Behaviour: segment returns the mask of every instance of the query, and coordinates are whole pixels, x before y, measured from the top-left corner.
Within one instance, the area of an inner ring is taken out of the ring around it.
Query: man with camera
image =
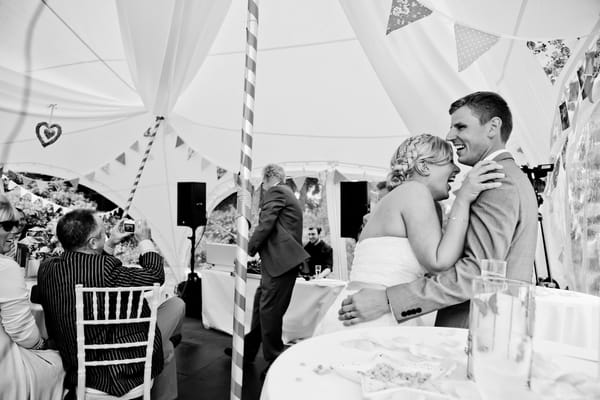
[[[65,251],[60,257],[50,258],[41,264],[38,276],[40,302],[44,308],[46,324],[50,337],[55,338],[66,372],[65,387],[69,388],[69,398],[74,398],[74,391],[77,381],[77,352],[76,335],[75,284],[82,284],[87,287],[113,287],[146,286],[156,283],[164,284],[163,257],[158,254],[151,240],[151,230],[145,221],[137,221],[133,226],[122,221],[113,228],[107,240],[103,222],[93,210],[79,209],[68,213],[59,220],[56,229],[58,238]],[[177,397],[177,380],[173,346],[169,338],[179,333],[186,306],[180,298],[172,297],[159,305],[151,374],[154,379],[152,398],[169,400]],[[127,364],[97,368],[91,368],[87,371],[86,386],[120,397],[143,382],[143,364]],[[101,325],[86,331],[86,337],[100,343],[119,343],[120,338],[145,340],[147,328],[137,325],[109,326]],[[141,268],[131,268],[123,266],[120,260],[112,255],[117,244],[133,234],[137,240],[141,255],[139,261]],[[105,355],[112,359],[119,359],[119,351]],[[127,350],[140,351],[140,357],[144,357],[145,348]],[[125,232],[125,225],[127,230],[136,232]]]

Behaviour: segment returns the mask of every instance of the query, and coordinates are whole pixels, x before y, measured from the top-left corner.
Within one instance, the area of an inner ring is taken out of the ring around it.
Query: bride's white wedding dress
[[[357,292],[360,287],[374,287],[378,285],[382,287],[387,287],[416,280],[424,275],[426,271],[417,260],[407,238],[386,236],[361,240],[356,246],[350,277],[350,281],[333,303],[315,329],[314,336],[336,331],[355,327],[360,328],[378,326],[395,326],[399,324],[390,312],[377,319],[347,327],[338,318],[338,311],[343,300],[349,295]],[[432,326],[435,315],[427,315],[422,317],[414,318],[401,324],[405,325],[419,326],[424,325]]]

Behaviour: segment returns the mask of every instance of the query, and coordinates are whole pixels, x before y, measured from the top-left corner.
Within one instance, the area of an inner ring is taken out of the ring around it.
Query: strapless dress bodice
[[[413,251],[407,238],[386,236],[382,237],[369,238],[359,241],[355,248],[354,257],[350,274],[350,281],[368,282],[385,286],[392,286],[398,284],[412,281],[424,275],[425,271],[418,261]]]

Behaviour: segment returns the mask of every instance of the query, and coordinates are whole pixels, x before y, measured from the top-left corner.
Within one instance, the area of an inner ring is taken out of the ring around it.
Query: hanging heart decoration
[[[36,136],[44,148],[56,142],[62,133],[62,127],[58,124],[52,122],[53,114],[54,110],[57,106],[57,104],[49,104],[50,114],[48,122],[41,122],[36,125]]]
[[[55,123],[50,125],[46,122],[41,122],[36,125],[36,136],[44,148],[56,142],[62,133],[62,129],[60,125]]]

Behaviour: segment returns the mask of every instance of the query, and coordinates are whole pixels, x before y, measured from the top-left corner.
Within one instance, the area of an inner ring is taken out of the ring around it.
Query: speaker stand
[[[202,304],[201,283],[201,279],[195,271],[195,258],[196,236],[196,229],[199,227],[191,227],[192,231],[192,235],[187,238],[191,240],[190,272],[188,275],[187,280],[184,282],[180,291],[180,296],[186,304],[186,316],[202,320]]]

